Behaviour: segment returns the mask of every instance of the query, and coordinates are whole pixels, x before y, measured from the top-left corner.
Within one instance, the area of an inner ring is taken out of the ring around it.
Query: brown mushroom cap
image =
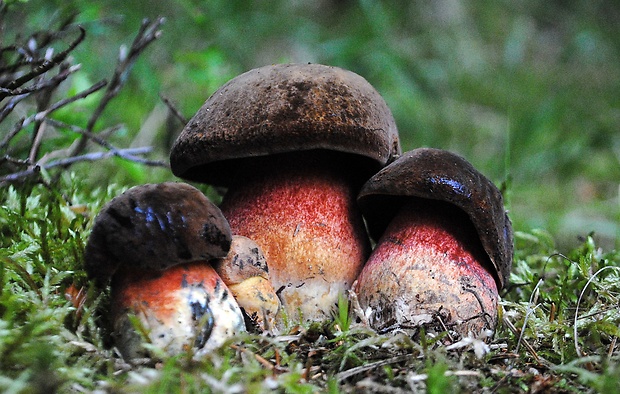
[[[324,150],[343,152],[367,158],[371,175],[401,152],[398,133],[392,114],[381,96],[364,78],[352,72],[340,68],[314,64],[284,64],[267,66],[249,71],[231,80],[215,92],[188,123],[172,148],[170,160],[173,173],[181,178],[226,186],[239,167],[240,159],[299,151]]]
[[[475,227],[481,242],[494,267],[499,289],[506,283],[512,265],[513,247],[513,235],[511,223],[505,211],[501,193],[494,184],[460,156],[444,150],[425,148],[420,148],[406,153],[372,177],[362,188],[358,196],[358,202],[367,221],[370,234],[375,240],[379,238],[407,198],[414,197],[448,202],[462,209],[469,217]]]
[[[122,263],[125,268],[162,271],[174,265],[203,260],[209,260],[226,256],[230,246],[232,236],[229,225],[217,206],[212,203],[197,189],[187,184],[169,182],[160,184],[149,184],[137,186],[114,198],[103,208],[97,217],[85,251],[85,268],[90,277],[103,285],[119,268]]]

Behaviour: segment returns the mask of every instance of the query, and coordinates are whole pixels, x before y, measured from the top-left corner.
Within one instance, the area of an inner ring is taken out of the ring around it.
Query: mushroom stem
[[[198,356],[221,346],[227,339],[244,330],[243,318],[238,306],[227,287],[207,261],[174,266],[160,273],[149,272],[142,270],[123,270],[113,277],[111,288],[112,307],[111,312],[112,320],[117,337],[116,344],[123,355],[129,359],[140,357],[144,352],[141,338],[134,330],[128,314],[134,314],[146,332],[150,342],[165,350],[170,355],[194,348]]]
[[[465,213],[449,203],[414,198],[403,206],[388,226],[359,277],[354,287],[363,310],[371,309],[370,323],[378,329],[393,325],[409,327],[438,322],[437,317],[448,327],[454,326],[456,330],[464,334],[471,332],[478,333],[483,329],[496,327],[498,292],[495,278],[491,272],[492,265],[479,239],[475,228]]]
[[[251,238],[260,246],[269,262],[270,278],[280,298],[286,316],[292,323],[302,320],[320,320],[330,317],[330,312],[337,302],[339,294],[348,290],[360,271],[370,251],[369,242],[361,215],[355,203],[355,198],[361,181],[347,177],[346,166],[317,151],[311,153],[278,155],[263,158],[264,163],[253,166],[256,170],[237,180],[225,196],[220,209],[227,218],[233,232]]]

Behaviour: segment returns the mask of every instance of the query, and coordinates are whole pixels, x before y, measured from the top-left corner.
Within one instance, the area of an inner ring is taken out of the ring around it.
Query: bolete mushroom
[[[183,178],[229,188],[220,207],[229,221],[233,233],[251,238],[260,246],[269,262],[270,276],[289,321],[326,319],[340,294],[349,289],[370,252],[369,241],[355,199],[360,187],[368,178],[400,152],[398,134],[393,117],[381,96],[365,79],[354,73],[339,68],[313,64],[284,64],[254,69],[231,80],[214,93],[187,124],[171,150],[171,167],[174,174]]]
[[[124,357],[131,359],[145,355],[140,335],[134,330],[130,315],[136,315],[150,342],[171,354],[192,348],[200,355],[222,345],[225,340],[244,329],[243,316],[237,304],[224,283],[208,261],[227,256],[231,241],[230,227],[218,207],[209,201],[201,192],[190,185],[172,182],[137,186],[116,197],[106,204],[96,218],[85,252],[85,270],[100,288],[110,282],[110,318],[114,331],[115,343]]]
[[[267,261],[261,249],[253,240],[243,236],[233,235],[230,250],[226,257],[213,261],[213,267],[233,294],[237,302],[246,315],[246,325],[261,331],[274,328],[276,315],[280,306],[280,302],[270,281]]]
[[[498,289],[505,285],[511,267],[513,246],[512,226],[503,205],[502,195],[492,182],[461,157],[446,151],[435,149],[417,149],[405,154],[372,177],[363,187],[358,197],[358,201],[367,221],[370,234],[378,243],[354,286],[362,309],[370,312],[369,323],[380,330],[389,327],[416,327],[423,324],[440,323],[466,335],[470,332],[477,334],[483,329],[494,329],[497,321]]]

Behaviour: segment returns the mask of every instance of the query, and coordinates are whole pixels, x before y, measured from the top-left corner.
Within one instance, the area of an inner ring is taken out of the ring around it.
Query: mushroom
[[[504,209],[501,193],[492,183],[463,158],[446,151],[435,149],[417,149],[405,154],[372,177],[363,187],[358,197],[358,201],[367,221],[370,235],[379,241],[353,287],[363,311],[369,311],[369,323],[380,330],[390,327],[414,327],[438,322],[463,334],[478,333],[483,329],[494,329],[497,321],[498,290],[506,284],[512,263],[513,240],[511,223]]]
[[[112,199],[97,216],[85,251],[85,270],[100,288],[110,282],[110,318],[114,332],[115,343],[124,357],[131,359],[145,355],[141,337],[133,328],[131,315],[135,315],[151,343],[173,355],[194,347],[198,356],[222,345],[226,339],[244,330],[243,314],[227,288],[208,261],[226,256],[230,247],[231,239],[230,227],[218,207],[211,203],[200,191],[188,184],[170,183],[139,185]]]
[[[260,246],[269,262],[270,278],[281,300],[283,313],[292,322],[327,319],[340,294],[349,289],[370,252],[370,244],[355,199],[360,187],[368,178],[400,152],[398,134],[393,117],[381,96],[367,81],[358,75],[340,68],[311,64],[286,64],[257,68],[234,78],[215,92],[188,123],[171,150],[171,167],[174,174],[186,179],[229,188],[220,207],[229,222],[233,233],[251,238]]]
[[[252,240],[243,236],[233,235],[230,250],[226,257],[214,261],[213,266],[224,282],[229,288],[241,308],[245,313],[249,325],[260,330],[267,330],[274,326],[276,315],[280,306],[279,300],[269,279],[269,271],[266,259],[260,247]]]

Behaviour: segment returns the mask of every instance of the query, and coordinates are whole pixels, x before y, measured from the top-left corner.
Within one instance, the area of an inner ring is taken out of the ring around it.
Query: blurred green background
[[[72,13],[87,30],[87,39],[72,56],[83,67],[66,88],[75,92],[112,75],[120,44],[129,45],[144,18],[166,17],[162,37],[149,48],[135,66],[125,91],[109,106],[98,129],[120,122],[127,126],[112,139],[117,146],[155,145],[158,158],[167,158],[168,149],[182,125],[170,117],[158,94],[168,97],[189,118],[215,89],[231,78],[251,68],[282,62],[309,62],[340,66],[362,75],[383,95],[397,120],[404,151],[425,146],[451,150],[464,156],[497,184],[505,188],[506,202],[516,230],[546,229],[557,241],[560,249],[578,244],[579,238],[592,232],[601,246],[620,248],[620,3],[616,1],[583,0],[569,1],[386,1],[352,0],[290,1],[188,0],[151,2],[141,1],[32,1],[14,3],[3,39],[45,28],[55,28]],[[99,186],[114,182],[130,185],[173,178],[169,171],[142,167],[116,159],[105,163],[78,165],[73,169]],[[85,125],[89,99],[55,114]],[[59,135],[55,143],[60,145],[76,137]]]

